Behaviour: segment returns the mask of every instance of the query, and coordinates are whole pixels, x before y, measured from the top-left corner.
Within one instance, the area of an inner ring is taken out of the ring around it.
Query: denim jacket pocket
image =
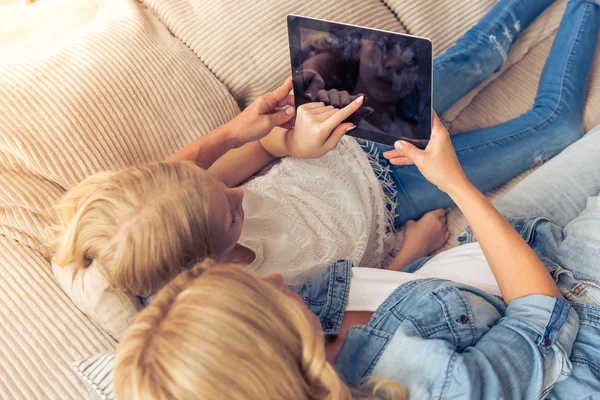
[[[572,272],[554,264],[553,266],[548,268],[558,287],[565,299],[574,304],[585,305],[591,305],[600,307],[600,285],[595,282],[579,279],[575,279]]]
[[[431,293],[432,298],[442,307],[446,324],[453,338],[454,345],[459,352],[474,344],[478,338],[475,336],[476,332],[473,322],[473,312],[467,300],[457,287],[449,286]],[[431,338],[437,336],[434,332],[424,332]]]
[[[374,329],[368,326],[353,326],[346,332],[346,338],[335,362],[336,369],[348,385],[352,387],[360,386],[362,379],[370,375],[372,371],[392,337],[390,333]]]

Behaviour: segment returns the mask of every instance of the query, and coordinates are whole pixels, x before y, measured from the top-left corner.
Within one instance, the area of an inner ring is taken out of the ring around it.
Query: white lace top
[[[386,233],[388,218],[383,190],[371,166],[368,156],[352,137],[344,137],[335,149],[319,159],[307,160],[284,158],[263,175],[255,178],[243,186],[245,193],[243,204],[246,215],[240,243],[256,252],[256,260],[249,266],[259,274],[281,273],[288,284],[296,284],[311,278],[325,267],[338,259],[351,259],[356,266],[380,268],[394,248],[395,240],[392,233]]]

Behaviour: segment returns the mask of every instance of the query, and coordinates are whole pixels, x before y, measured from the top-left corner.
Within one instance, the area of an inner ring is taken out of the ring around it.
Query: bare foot
[[[446,210],[442,209],[438,209],[427,213],[417,221],[410,220],[405,225],[404,240],[398,253],[387,269],[400,270],[414,261],[431,254],[443,246],[447,241],[450,235],[447,226]]]
[[[417,221],[408,221],[405,225],[404,242],[402,247],[406,246],[417,259],[431,254],[443,246],[447,241],[450,235],[447,226],[446,210],[442,209],[438,209],[427,213]]]

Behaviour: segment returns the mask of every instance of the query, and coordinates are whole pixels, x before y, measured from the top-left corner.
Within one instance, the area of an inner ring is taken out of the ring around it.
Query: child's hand
[[[226,124],[227,128],[239,142],[239,145],[260,139],[269,133],[273,128],[278,126],[289,129],[294,125],[294,103],[293,96],[289,94],[293,87],[292,79],[290,76],[284,83],[284,84],[273,91],[261,96],[254,101],[242,112]]]
[[[315,101],[322,102],[326,105],[330,105],[337,108],[342,108],[349,104],[354,100],[361,96],[365,96],[362,94],[352,95],[346,91],[340,91],[336,89],[332,89],[328,90],[319,90],[316,94]],[[374,112],[372,107],[363,106],[353,114],[353,122],[356,123],[359,121],[355,118],[362,118]]]
[[[334,149],[341,138],[344,134],[355,127],[352,123],[342,123],[362,106],[364,98],[361,96],[342,109],[338,109],[331,106],[327,106],[322,103],[309,103],[301,105],[297,110],[296,124],[293,130],[288,132],[286,136],[286,146],[289,155],[298,158],[317,158]]]
[[[425,178],[446,193],[454,187],[468,181],[454,151],[449,133],[443,125],[436,114],[434,113],[431,139],[425,150],[421,150],[406,141],[397,141],[395,144],[395,149],[384,153],[384,157],[390,161],[393,165],[416,165],[419,170]]]

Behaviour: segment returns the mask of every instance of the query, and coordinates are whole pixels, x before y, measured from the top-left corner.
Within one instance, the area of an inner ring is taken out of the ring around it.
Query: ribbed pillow
[[[239,112],[238,106],[227,90],[189,49],[172,35],[154,16],[134,0],[108,0],[100,10],[95,21],[67,44],[46,58],[4,65],[0,65],[0,197],[0,234],[20,241],[39,251],[47,238],[46,231],[52,220],[48,210],[65,191],[89,175],[101,170],[117,169],[134,164],[163,159],[201,135],[228,121]]]
[[[450,1],[430,0],[383,0],[396,15],[407,31],[412,34],[430,38],[433,43],[434,57],[439,55],[454,43],[470,28],[495,4],[497,0],[454,0]]]
[[[84,385],[70,367],[74,360],[80,359],[86,355],[113,350],[116,343],[106,334],[92,324],[69,300],[56,284],[48,263],[40,254],[33,251],[28,247],[0,235],[0,338],[0,399],[28,400],[33,399],[82,399],[87,397]]]
[[[115,396],[113,386],[113,372],[115,364],[115,352],[107,352],[93,355],[73,363],[73,368],[80,378],[84,381],[92,399],[107,400],[114,400]]]
[[[291,73],[290,66],[286,16],[291,13],[399,32],[405,31],[401,24],[380,0],[350,0],[342,1],[306,0],[298,1],[290,0],[268,1],[240,0],[141,0],[147,7],[161,19],[171,32],[191,48],[208,67],[228,88],[240,105],[246,106],[258,96],[273,89]]]

